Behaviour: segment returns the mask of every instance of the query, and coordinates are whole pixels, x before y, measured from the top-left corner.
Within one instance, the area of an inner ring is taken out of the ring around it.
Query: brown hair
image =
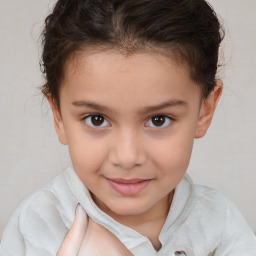
[[[43,51],[42,56],[42,71],[45,75],[46,81],[42,88],[44,94],[52,98],[59,109],[59,91],[64,72],[65,65],[75,53],[87,47],[102,47],[106,49],[116,49],[125,54],[131,54],[149,49],[168,53],[181,63],[186,64],[192,79],[201,86],[202,96],[207,97],[215,85],[215,79],[217,68],[219,46],[223,38],[224,32],[214,11],[206,1],[202,0],[58,0],[52,12],[45,20],[45,26],[42,36]]]

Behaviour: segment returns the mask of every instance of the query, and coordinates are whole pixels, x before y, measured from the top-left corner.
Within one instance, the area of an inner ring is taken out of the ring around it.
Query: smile
[[[115,179],[107,179],[108,182],[111,188],[115,190],[118,193],[124,196],[134,196],[138,194],[149,184],[151,180],[147,180],[135,179],[131,180]]]

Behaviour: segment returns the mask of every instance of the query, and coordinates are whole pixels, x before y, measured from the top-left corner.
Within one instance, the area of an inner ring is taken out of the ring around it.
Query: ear
[[[214,113],[215,110],[223,90],[223,85],[222,81],[218,80],[217,80],[214,88],[207,98],[203,100],[202,104],[200,109],[198,122],[195,135],[195,138],[199,138],[203,137],[206,133],[211,123]]]
[[[49,103],[53,114],[54,124],[55,129],[58,135],[59,140],[63,145],[67,145],[67,142],[66,135],[64,127],[62,117],[61,119],[61,115],[58,109],[53,101],[51,97],[47,97],[47,99]]]

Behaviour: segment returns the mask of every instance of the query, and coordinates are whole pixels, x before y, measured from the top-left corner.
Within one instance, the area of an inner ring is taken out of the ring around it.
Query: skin
[[[222,91],[222,83],[218,80],[215,88],[207,98],[202,100],[200,88],[190,77],[188,70],[183,66],[177,64],[169,58],[159,54],[143,53],[135,54],[128,57],[114,51],[86,52],[81,53],[77,59],[68,63],[60,90],[60,111],[56,108],[51,99],[49,99],[53,112],[56,131],[62,144],[68,145],[74,169],[81,180],[90,191],[93,198],[98,207],[122,224],[132,228],[150,239],[156,250],[162,248],[158,238],[168,213],[175,188],[179,184],[187,169],[190,160],[194,139],[204,136],[211,122],[213,114]],[[147,184],[138,193],[125,195],[114,189],[108,180],[120,183],[125,183],[141,181]],[[103,120],[101,126],[95,126],[95,119],[89,115],[96,114]],[[161,123],[153,122],[156,116],[163,119]]]
[[[59,250],[58,251],[57,256],[95,256],[109,255],[110,256],[131,256],[133,255],[113,234],[103,227],[90,219],[81,205],[78,205],[76,212],[76,216],[74,221],[70,229],[66,235],[64,240]]]

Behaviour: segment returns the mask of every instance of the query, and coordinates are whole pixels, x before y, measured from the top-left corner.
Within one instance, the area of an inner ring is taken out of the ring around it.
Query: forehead
[[[148,68],[154,66],[154,68],[157,72],[156,65],[161,69],[168,69],[168,68],[180,70],[187,72],[185,65],[181,65],[180,62],[174,60],[174,57],[157,51],[146,51],[135,53],[122,53],[116,50],[109,50],[94,48],[90,48],[83,51],[77,52],[71,60],[67,62],[65,75],[70,75],[70,72],[80,72],[84,69],[85,65],[88,72],[98,72],[107,66],[114,69],[118,68],[120,72],[131,72],[136,70],[142,71],[143,67]],[[139,65],[142,70],[138,70]],[[131,68],[134,67],[134,70]],[[140,66],[142,64],[144,66]]]
[[[171,97],[177,97],[181,100],[188,99],[193,94],[198,95],[199,91],[198,87],[192,80],[186,67],[177,63],[170,57],[165,56],[161,54],[151,53],[146,52],[129,55],[125,55],[113,50],[102,51],[98,50],[92,51],[84,51],[77,54],[66,66],[64,79],[62,85],[61,94],[63,90],[71,96],[78,98],[88,97],[97,95],[97,100],[106,101],[110,97],[116,101],[122,99],[124,103],[130,103],[135,100],[142,103],[148,100],[154,101],[167,100]]]

